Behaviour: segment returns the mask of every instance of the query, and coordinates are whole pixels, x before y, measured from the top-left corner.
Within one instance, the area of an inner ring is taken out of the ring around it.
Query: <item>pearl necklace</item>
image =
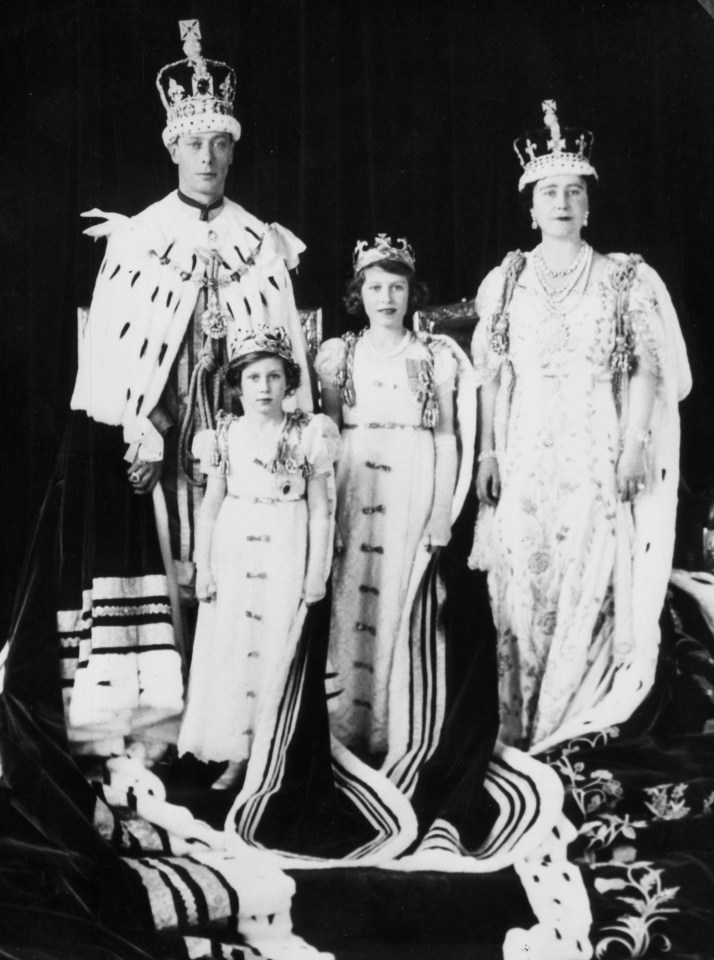
[[[539,245],[534,251],[534,259],[537,261],[539,272],[551,279],[556,279],[568,276],[578,269],[582,264],[583,259],[586,257],[588,244],[582,239],[577,253],[567,268],[560,270],[553,270],[546,263],[541,251],[543,245]]]
[[[593,258],[593,248],[588,244],[583,242],[577,256],[567,271],[557,272],[549,271],[540,254],[536,253],[533,258],[533,272],[538,294],[552,313],[561,313],[568,312],[562,306],[571,295],[577,291],[581,297],[587,285]],[[568,281],[560,286],[555,285],[550,281],[554,278],[560,276],[566,276],[570,274]]]

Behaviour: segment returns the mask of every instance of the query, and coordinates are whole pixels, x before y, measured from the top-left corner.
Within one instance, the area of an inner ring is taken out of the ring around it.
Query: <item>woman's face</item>
[[[361,290],[362,302],[371,327],[401,328],[409,305],[409,281],[407,277],[387,271],[378,266],[371,266],[364,271],[364,280]]]
[[[241,400],[245,411],[263,416],[275,418],[282,417],[283,410],[282,403],[286,393],[286,376],[283,362],[278,356],[261,358],[247,365],[242,371],[240,388]]]
[[[588,199],[586,182],[581,176],[569,174],[558,174],[541,179],[534,184],[532,208],[531,212],[543,236],[560,239],[579,238],[588,212]]]

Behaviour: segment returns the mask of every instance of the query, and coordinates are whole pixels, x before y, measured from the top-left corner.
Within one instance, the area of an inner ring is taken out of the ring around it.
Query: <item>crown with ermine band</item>
[[[186,59],[167,65],[158,72],[156,83],[162,102],[167,112],[167,124],[162,135],[166,147],[181,134],[194,134],[200,132],[225,133],[238,140],[241,134],[241,126],[232,114],[236,85],[235,71],[225,63],[204,58],[201,52],[201,36],[199,20],[183,20],[179,24]]]
[[[594,176],[597,180],[597,173],[589,160],[594,140],[593,132],[581,128],[569,127],[561,127],[557,117],[557,106],[555,100],[544,100],[542,104],[545,126],[540,130],[530,132],[514,141],[514,148],[523,169],[518,186],[519,192],[527,184],[551,175],[564,174],[574,174],[582,176]]]

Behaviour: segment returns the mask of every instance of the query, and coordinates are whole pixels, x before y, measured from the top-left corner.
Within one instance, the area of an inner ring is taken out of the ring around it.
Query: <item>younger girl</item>
[[[212,787],[227,790],[238,780],[251,751],[255,722],[268,686],[286,662],[290,662],[297,638],[294,627],[300,603],[313,604],[324,596],[330,557],[331,521],[329,492],[339,440],[335,426],[326,416],[283,412],[283,399],[298,387],[300,374],[285,330],[265,328],[233,344],[232,357],[223,372],[225,382],[239,393],[245,415],[241,417],[219,413],[217,429],[199,434],[193,447],[208,478],[198,524],[196,541],[197,597],[202,601],[198,619],[186,709],[178,744],[179,754],[191,753],[203,761],[229,761],[226,771]]]

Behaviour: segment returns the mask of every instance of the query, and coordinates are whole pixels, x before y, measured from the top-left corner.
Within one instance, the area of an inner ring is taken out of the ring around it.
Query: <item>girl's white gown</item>
[[[343,404],[342,451],[337,470],[337,527],[342,546],[333,563],[333,604],[330,630],[329,665],[336,673],[333,686],[341,692],[330,702],[332,731],[345,744],[378,753],[388,750],[389,690],[394,654],[414,559],[432,509],[435,459],[433,430],[422,427],[422,402],[417,399],[420,370],[427,350],[414,334],[409,334],[397,350],[388,356],[374,349],[367,335],[359,338],[355,344],[353,378],[356,400],[354,407]],[[346,344],[341,338],[324,342],[315,365],[322,382],[331,386],[341,375],[345,364]],[[449,348],[437,343],[434,352],[434,379],[437,387],[455,378],[457,364]]]
[[[293,657],[293,625],[301,596],[306,567],[308,526],[305,477],[298,471],[292,474],[288,491],[264,466],[276,451],[262,448],[243,418],[234,418],[228,427],[227,438],[230,467],[227,479],[227,493],[216,520],[210,556],[217,590],[215,601],[200,605],[188,686],[187,705],[178,742],[179,754],[191,753],[203,761],[245,760],[249,757],[262,694],[272,678]],[[310,418],[300,415],[305,426],[291,425],[289,436],[296,463],[305,458],[313,475],[331,474],[339,443],[336,426],[320,413]],[[209,430],[197,437],[195,452],[200,455],[203,472],[221,474],[209,461],[215,434]]]

